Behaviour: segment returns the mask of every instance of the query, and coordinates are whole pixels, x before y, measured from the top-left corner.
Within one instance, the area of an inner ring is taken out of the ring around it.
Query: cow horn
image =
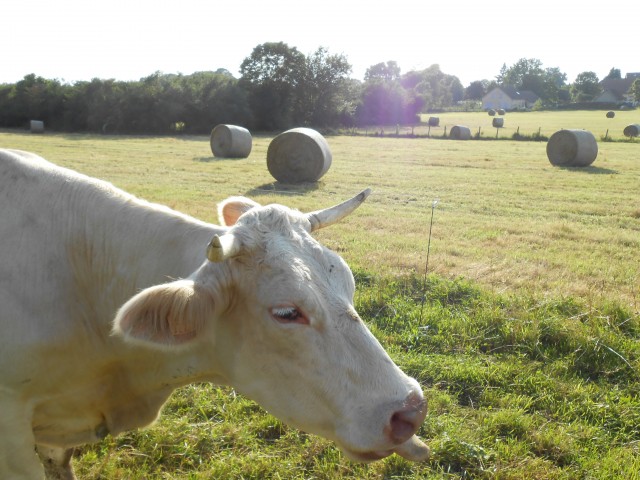
[[[369,187],[351,199],[329,208],[308,213],[306,216],[311,225],[311,232],[330,225],[339,221],[352,212],[368,197],[371,192]]]
[[[209,261],[219,263],[238,254],[241,246],[239,241],[235,236],[229,233],[227,233],[220,236],[215,234],[209,244],[208,243],[206,254]]]

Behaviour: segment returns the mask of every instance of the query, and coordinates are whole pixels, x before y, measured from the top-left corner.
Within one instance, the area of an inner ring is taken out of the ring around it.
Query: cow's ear
[[[238,219],[242,214],[255,207],[259,207],[259,204],[245,197],[231,197],[218,204],[218,215],[220,224],[226,226],[231,226],[235,224]]]
[[[187,279],[148,288],[137,294],[121,307],[116,316],[114,323],[114,333],[123,335],[127,340],[149,344],[160,347],[170,347],[184,345],[196,340],[203,332],[207,319],[213,315],[214,309],[214,302],[212,296],[206,291]]]

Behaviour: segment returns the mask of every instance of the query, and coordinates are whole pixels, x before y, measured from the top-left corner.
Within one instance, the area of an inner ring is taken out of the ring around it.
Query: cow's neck
[[[53,391],[59,393],[49,396],[42,394],[33,414],[33,427],[37,442],[46,444],[72,446],[99,440],[108,434],[116,435],[122,432],[150,424],[158,415],[162,406],[176,388],[195,382],[212,381],[216,383],[226,383],[224,379],[216,375],[214,370],[216,362],[208,353],[201,350],[189,352],[167,352],[120,344],[119,348],[113,344],[108,352],[94,352],[92,356],[86,355],[82,366],[71,375],[59,375],[54,371],[45,379],[39,379],[38,388],[45,388],[47,382],[52,382]],[[57,358],[49,358],[49,363],[54,363]]]
[[[170,353],[140,350],[141,347],[136,347],[136,352],[122,362],[114,362],[108,378],[114,383],[108,398],[109,404],[105,404],[103,412],[111,434],[115,434],[148,424],[153,421],[170,394],[178,387],[198,382],[212,382],[220,384],[227,383],[210,368],[216,365],[215,360],[202,351],[186,353]]]
[[[67,289],[70,323],[37,351],[42,363],[63,364],[69,360],[70,345],[75,345],[79,361],[73,375],[56,371],[39,380],[38,389],[61,392],[55,396],[44,399],[34,410],[34,430],[38,441],[45,443],[73,445],[97,440],[106,433],[114,434],[151,423],[157,415],[161,406],[175,388],[198,381],[225,383],[216,370],[215,352],[199,346],[191,350],[170,351],[129,344],[111,334],[113,320],[119,307],[142,289],[188,276],[204,262],[207,243],[213,234],[222,232],[220,228],[139,200],[116,191],[107,200],[102,194],[97,201],[92,201],[92,190],[76,199],[72,198],[75,206],[75,216],[64,231],[69,278]],[[56,419],[55,428],[47,427],[52,417]]]
[[[36,442],[70,446],[97,440],[108,432],[114,433],[150,423],[169,394],[179,386],[198,381],[226,382],[216,371],[215,349],[201,345],[189,351],[156,350],[128,344],[111,334],[113,320],[119,307],[142,289],[190,275],[205,261],[206,245],[214,233],[221,233],[224,229],[139,200],[104,183],[69,172],[55,171],[49,182],[40,185],[45,202],[25,206],[26,211],[41,214],[40,230],[34,230],[41,248],[32,248],[30,263],[37,266],[37,277],[43,284],[43,305],[50,300],[51,311],[41,310],[38,326],[26,331],[23,341],[30,350],[30,362],[13,369],[26,398],[38,398],[33,407],[33,426]],[[24,290],[33,289],[33,285],[24,285]]]
[[[216,364],[215,359],[206,359],[207,351],[198,353],[155,351],[144,347],[123,345],[122,339],[111,336],[112,322],[118,309],[128,300],[142,289],[186,277],[195,271],[205,260],[206,246],[214,233],[222,233],[223,229],[162,207],[142,201],[124,194],[91,208],[86,208],[68,237],[67,250],[72,271],[72,294],[76,300],[73,304],[74,343],[90,346],[104,364],[105,374],[111,378],[118,378],[120,369],[136,381],[134,385],[127,386],[123,379],[123,387],[131,389],[131,396],[148,396],[156,389],[162,398],[165,391],[197,381],[213,381],[224,383],[212,369],[202,367]]]
[[[106,202],[87,202],[91,206],[84,209],[81,216],[67,234],[67,252],[72,278],[71,295],[79,300],[76,314],[81,321],[96,322],[101,328],[112,321],[118,308],[127,300],[142,289],[188,276],[205,260],[206,245],[214,233],[220,233],[223,229],[156,205],[150,204],[131,197],[115,197]],[[102,318],[93,318],[97,312]]]

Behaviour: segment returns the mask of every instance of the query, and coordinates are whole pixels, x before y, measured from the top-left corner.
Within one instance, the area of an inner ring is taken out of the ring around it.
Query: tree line
[[[442,72],[438,65],[403,74],[395,61],[380,63],[367,68],[363,82],[348,77],[352,68],[344,55],[331,54],[322,46],[308,56],[282,42],[261,44],[240,64],[240,79],[223,69],[186,75],[156,73],[136,81],[124,81],[97,79],[69,84],[31,74],[14,84],[0,84],[0,127],[23,127],[31,120],[42,120],[49,129],[64,131],[80,131],[110,133],[153,134],[181,133],[206,134],[218,123],[239,124],[258,131],[276,131],[298,126],[322,128],[405,124],[416,124],[420,113],[476,103],[495,86],[512,85],[521,90],[531,90],[539,96],[541,108],[593,99],[599,92],[599,80],[593,71],[581,73],[573,84],[567,84],[567,77],[557,68],[544,68],[538,59],[522,59],[510,67],[504,65],[494,80],[473,81],[465,89],[457,77]],[[608,76],[620,78],[620,71],[613,68]]]

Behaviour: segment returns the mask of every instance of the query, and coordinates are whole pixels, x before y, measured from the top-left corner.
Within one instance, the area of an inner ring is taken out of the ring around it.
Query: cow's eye
[[[271,310],[271,314],[274,319],[281,323],[286,324],[296,323],[301,324],[308,324],[309,322],[305,315],[299,311],[296,307],[290,306],[280,306],[278,307],[273,307]]]

